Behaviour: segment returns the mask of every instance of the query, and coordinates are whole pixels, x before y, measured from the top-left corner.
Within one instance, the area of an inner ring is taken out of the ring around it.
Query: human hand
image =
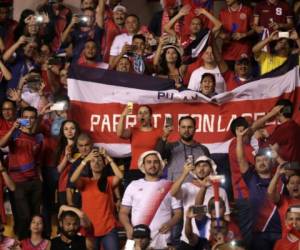
[[[191,9],[191,7],[188,3],[187,5],[185,5],[179,10],[178,15],[181,16],[185,16],[189,14]]]
[[[169,223],[166,223],[162,224],[162,225],[159,230],[159,233],[164,234],[168,233],[171,229],[171,225]]]
[[[20,102],[21,100],[21,90],[15,89],[10,88],[10,89],[7,90],[7,96],[9,100],[16,102]]]

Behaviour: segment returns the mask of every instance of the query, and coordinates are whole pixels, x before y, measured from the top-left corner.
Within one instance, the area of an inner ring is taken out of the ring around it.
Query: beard
[[[65,231],[62,227],[61,230],[61,234],[62,234],[67,238],[70,240],[73,240],[77,234],[77,232],[75,231]]]

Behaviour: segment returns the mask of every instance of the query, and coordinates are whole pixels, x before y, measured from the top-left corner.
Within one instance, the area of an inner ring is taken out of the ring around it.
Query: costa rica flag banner
[[[125,106],[129,102],[134,102],[134,114],[136,114],[139,105],[149,105],[153,110],[153,126],[163,128],[166,115],[173,117],[174,132],[170,137],[171,141],[178,139],[178,120],[183,116],[190,115],[196,119],[196,132],[195,139],[208,147],[212,153],[227,153],[229,144],[233,136],[230,131],[230,122],[238,116],[248,117],[252,120],[256,120],[270,110],[279,98],[289,98],[295,105],[294,119],[300,123],[300,114],[299,110],[300,96],[299,67],[295,67],[278,76],[278,71],[264,77],[250,82],[231,91],[216,95],[211,99],[197,92],[189,90],[179,91],[173,89],[173,82],[167,79],[156,78],[149,76],[76,66],[71,66],[68,82],[68,94],[71,100],[71,118],[78,121],[83,131],[91,133],[95,143],[106,148],[113,157],[122,157],[130,155],[130,142],[117,137],[116,132],[118,121]],[[129,115],[126,120],[126,128],[137,125],[136,115]]]

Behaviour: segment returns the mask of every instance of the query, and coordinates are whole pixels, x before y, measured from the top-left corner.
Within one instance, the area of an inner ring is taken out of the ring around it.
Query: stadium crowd
[[[74,13],[60,0],[40,0],[37,9],[23,9],[18,21],[12,19],[13,0],[0,0],[0,99],[1,103],[0,136],[1,157],[0,162],[0,250],[42,250],[89,249],[93,250],[200,249],[299,250],[300,244],[300,127],[292,117],[298,108],[288,99],[280,99],[265,115],[254,121],[241,117],[234,119],[229,127],[232,135],[227,158],[218,159],[199,141],[195,141],[196,121],[190,116],[180,117],[177,131],[173,131],[174,121],[167,118],[163,127],[155,128],[152,122],[153,109],[149,106],[130,103],[124,107],[117,125],[117,136],[131,142],[131,160],[114,158],[103,148],[95,146],[91,134],[81,130],[79,123],[70,116],[72,105],[68,97],[68,71],[73,65],[143,75],[172,80],[174,89],[181,91],[187,89],[198,92],[208,98],[243,85],[280,67],[292,56],[298,60],[300,51],[300,1],[266,0],[245,2],[237,0],[225,0],[225,7],[215,17],[213,0],[161,0],[161,10],[154,14],[149,25],[142,24],[137,13],[129,13],[120,0],[81,0],[81,13]],[[133,113],[133,106],[137,106],[138,126],[126,128],[126,117]],[[7,219],[7,203],[11,208],[14,223]],[[178,133],[178,141],[170,141],[170,133]],[[6,234],[7,222],[13,229],[13,235]],[[275,126],[265,126],[269,121],[277,121]]]

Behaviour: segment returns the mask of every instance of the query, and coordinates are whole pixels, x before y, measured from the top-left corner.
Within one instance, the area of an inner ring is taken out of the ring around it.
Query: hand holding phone
[[[20,125],[21,126],[25,127],[29,125],[29,120],[27,119],[22,118],[18,120]]]
[[[128,102],[127,105],[127,110],[128,110],[127,114],[130,115],[133,113],[133,102]]]

